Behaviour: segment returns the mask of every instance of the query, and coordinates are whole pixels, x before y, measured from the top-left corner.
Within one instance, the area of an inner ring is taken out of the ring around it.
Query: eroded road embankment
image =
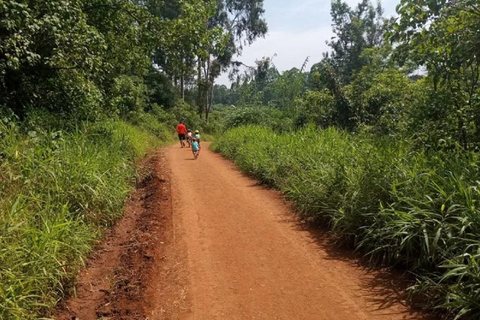
[[[403,302],[402,277],[375,271],[370,271],[358,265],[355,258],[349,253],[343,252],[331,245],[328,238],[318,231],[310,229],[297,220],[279,193],[265,188],[243,175],[228,161],[208,150],[205,143],[199,159],[194,161],[190,151],[176,146],[167,149],[164,156],[157,156],[153,178],[137,200],[138,212],[126,242],[121,242],[116,267],[110,267],[113,273],[102,275],[114,283],[112,288],[102,288],[103,299],[89,309],[96,311],[78,319],[93,319],[91,315],[114,319],[354,319],[424,319],[424,316],[409,309]],[[74,314],[74,303],[69,302],[67,310]],[[115,297],[122,289],[127,294]]]

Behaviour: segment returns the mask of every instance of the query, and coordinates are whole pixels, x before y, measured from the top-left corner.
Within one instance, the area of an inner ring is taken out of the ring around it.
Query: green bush
[[[156,137],[164,141],[168,141],[172,140],[173,134],[173,129],[169,128],[168,124],[160,121],[155,113],[136,112],[131,114],[128,122]]]
[[[271,128],[278,132],[289,131],[292,127],[292,121],[284,115],[285,113],[275,108],[260,106],[251,106],[247,107],[242,107],[230,109],[226,115],[224,121],[224,127],[226,130],[247,125],[260,125]]]
[[[104,228],[110,226],[121,216],[124,200],[134,184],[135,179],[135,162],[150,149],[158,145],[159,140],[150,133],[125,122],[107,122],[91,124],[79,124],[77,129],[71,132],[30,130],[24,135],[17,121],[5,115],[0,122],[0,319],[36,319],[45,314],[70,290],[77,270],[83,265],[83,260],[92,247],[93,241],[99,238]]]
[[[188,127],[194,130],[199,130],[203,131],[205,124],[205,120],[201,119],[197,109],[194,107],[181,100],[179,100],[171,111],[174,115],[176,120],[172,128],[173,129],[179,121],[183,121]]]
[[[142,78],[123,75],[114,79],[113,87],[111,92],[112,96],[110,99],[111,109],[114,113],[124,117],[129,115],[133,112],[142,112],[146,106],[146,93],[147,89]]]
[[[409,270],[417,276],[417,283],[409,290],[427,297],[429,306],[448,310],[458,317],[475,318],[480,317],[480,240],[480,171],[478,154],[452,151],[435,153],[419,152],[408,142],[396,142],[383,138],[366,135],[353,136],[334,129],[318,130],[311,126],[295,133],[279,134],[270,129],[254,126],[232,129],[213,143],[212,148],[233,160],[244,171],[265,183],[278,188],[294,201],[301,217],[305,220],[327,224],[337,239],[365,253],[374,265],[400,266]]]

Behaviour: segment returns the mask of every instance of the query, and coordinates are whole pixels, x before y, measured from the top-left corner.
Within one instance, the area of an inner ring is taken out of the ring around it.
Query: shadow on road
[[[406,319],[434,320],[440,318],[439,317],[425,311],[421,307],[409,302],[407,288],[415,283],[415,278],[405,270],[388,268],[371,267],[366,259],[362,254],[335,242],[335,238],[327,228],[318,224],[302,221],[298,216],[292,215],[279,214],[278,221],[290,225],[297,232],[307,233],[307,238],[311,239],[312,242],[319,252],[326,253],[327,257],[322,259],[341,261],[348,264],[359,271],[362,275],[362,282],[358,285],[362,288],[360,294],[368,300],[371,310],[385,310],[384,316],[393,315],[392,311],[387,310],[396,304],[407,306],[410,311],[404,315]],[[284,195],[278,192],[279,196],[282,197],[286,206],[290,207],[290,212],[295,212],[294,204],[285,199]],[[259,181],[248,186],[252,188],[270,189]]]
[[[279,222],[289,223],[296,232],[306,232],[319,251],[328,253],[326,259],[330,260],[341,261],[350,265],[358,270],[363,274],[361,286],[361,294],[369,301],[372,310],[386,310],[385,316],[393,314],[388,308],[396,304],[401,304],[407,306],[410,311],[405,315],[409,319],[432,320],[439,318],[408,302],[408,297],[407,288],[416,282],[414,277],[405,270],[388,268],[371,267],[366,259],[363,255],[335,242],[333,235],[323,226],[307,222],[300,221],[298,217],[285,217]]]

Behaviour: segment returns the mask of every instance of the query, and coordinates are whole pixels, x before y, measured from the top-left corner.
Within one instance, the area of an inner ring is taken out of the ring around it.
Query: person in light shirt
[[[193,134],[191,130],[189,129],[187,129],[187,141],[188,147],[190,147],[192,143]]]

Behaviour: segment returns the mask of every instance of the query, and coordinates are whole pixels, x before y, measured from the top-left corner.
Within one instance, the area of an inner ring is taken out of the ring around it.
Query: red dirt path
[[[358,264],[358,260],[351,254],[333,246],[328,237],[298,221],[287,204],[279,193],[265,188],[240,173],[230,162],[208,150],[208,144],[204,144],[200,158],[196,161],[189,150],[175,146],[168,149],[165,154],[159,153],[151,161],[152,177],[146,180],[127,208],[125,217],[108,240],[115,248],[107,252],[102,248],[79,278],[78,298],[67,300],[58,314],[57,319],[203,319],[407,319],[427,319],[424,315],[408,309],[403,300],[405,280],[400,275],[368,270]],[[99,286],[87,286],[95,272],[94,279],[104,279]]]

